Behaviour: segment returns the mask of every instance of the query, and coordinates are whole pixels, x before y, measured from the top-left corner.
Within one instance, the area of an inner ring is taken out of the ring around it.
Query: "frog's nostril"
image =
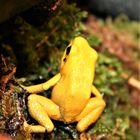
[[[64,58],[63,61],[66,62],[66,58]]]

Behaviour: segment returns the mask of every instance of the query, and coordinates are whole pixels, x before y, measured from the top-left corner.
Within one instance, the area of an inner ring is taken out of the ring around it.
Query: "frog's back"
[[[97,55],[95,51],[91,48],[88,46],[82,48],[78,48],[77,46],[73,46],[71,47],[77,47],[78,54],[75,55],[72,51],[67,58],[67,59],[64,65],[61,69],[60,71],[61,75],[61,79],[60,80],[55,86],[53,89],[52,94],[52,100],[58,105],[59,105],[61,113],[68,122],[73,120],[73,118],[77,116],[83,109],[87,103],[90,97],[91,93],[91,87],[94,76],[94,72],[95,62],[96,60],[94,55]],[[74,48],[71,48],[71,52],[72,50]],[[77,45],[75,42],[74,45]],[[82,47],[82,46],[78,46],[80,47]],[[83,49],[82,51],[80,50]],[[82,45],[82,41],[81,44]],[[73,57],[72,55],[73,53]]]

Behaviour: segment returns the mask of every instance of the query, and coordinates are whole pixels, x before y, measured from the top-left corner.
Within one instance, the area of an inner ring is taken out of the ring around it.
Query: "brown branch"
[[[135,78],[132,76],[131,76],[128,81],[128,84],[137,89],[140,90],[140,81]]]
[[[3,89],[4,89],[9,80],[11,79],[16,71],[16,67],[14,67],[8,74],[1,77],[0,82],[1,85]]]
[[[51,8],[52,12],[53,11],[57,10],[60,5],[61,5],[63,1],[61,0],[56,1],[55,3]]]
[[[44,38],[36,45],[36,49],[37,48],[41,47],[45,42],[46,44],[48,40],[51,35],[58,30],[59,27],[58,26],[54,28],[49,34],[44,36]]]

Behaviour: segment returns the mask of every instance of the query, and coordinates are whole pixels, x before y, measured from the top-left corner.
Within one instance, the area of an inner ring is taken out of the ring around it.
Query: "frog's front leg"
[[[24,123],[24,127],[25,131],[32,132],[45,132],[47,129],[47,132],[51,132],[53,130],[54,126],[50,118],[57,120],[61,120],[60,119],[61,114],[60,116],[59,106],[58,106],[53,102],[49,99],[45,97],[39,95],[33,94],[28,97],[28,106],[30,115],[41,125],[30,125],[26,123],[26,120]]]
[[[23,86],[23,88],[27,90],[29,93],[37,93],[42,92],[49,89],[49,88],[53,86],[58,82],[61,77],[60,73],[57,74],[49,80],[46,82],[41,84],[30,86]]]
[[[104,109],[106,104],[105,103],[103,99],[101,98],[103,97],[95,97],[91,98],[84,109],[81,113],[77,118],[78,123],[77,126],[77,130],[80,132],[85,131],[88,127],[89,126],[97,120],[100,116]]]

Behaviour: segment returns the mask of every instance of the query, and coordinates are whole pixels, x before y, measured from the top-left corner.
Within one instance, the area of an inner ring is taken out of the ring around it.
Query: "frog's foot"
[[[53,130],[54,126],[50,118],[57,120],[60,119],[60,115],[59,106],[58,106],[49,99],[45,97],[39,95],[33,94],[28,97],[28,106],[30,115],[37,121],[40,125],[33,126],[33,125],[24,124],[25,128],[26,131],[27,129],[31,132],[45,132],[47,129],[47,132],[51,132]]]
[[[85,131],[88,127],[89,126],[97,120],[100,116],[104,109],[106,104],[105,103],[103,99],[101,98],[103,97],[93,97],[95,98],[91,98],[84,109],[81,113],[77,118],[78,123],[77,125],[77,129],[80,133],[81,132]]]
[[[40,125],[30,125],[26,123],[28,122],[24,121],[23,126],[24,130],[29,133],[33,133],[31,132],[38,133],[44,133],[46,130],[46,128]]]

